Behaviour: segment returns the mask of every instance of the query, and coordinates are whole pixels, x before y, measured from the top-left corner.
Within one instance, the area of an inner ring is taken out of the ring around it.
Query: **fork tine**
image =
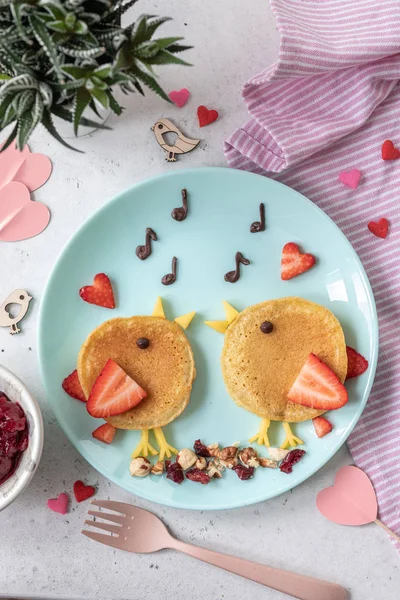
[[[102,523],[97,521],[89,520],[85,520],[84,524],[89,526],[107,531],[111,533],[120,534],[123,529],[122,527],[118,525],[114,525],[106,523]]]
[[[91,500],[91,504],[95,505],[101,508],[107,508],[116,512],[123,513],[121,514],[126,515],[127,511],[126,509],[130,506],[124,503],[107,500],[98,500],[94,499],[96,500]]]
[[[121,543],[118,537],[113,537],[106,534],[102,534],[86,530],[82,530],[81,533],[87,537],[92,539],[100,543],[116,548],[121,549]]]
[[[105,520],[111,521],[115,523],[117,523],[121,525],[125,522],[125,516],[109,513],[108,513],[104,511],[98,511],[89,510],[88,515]]]

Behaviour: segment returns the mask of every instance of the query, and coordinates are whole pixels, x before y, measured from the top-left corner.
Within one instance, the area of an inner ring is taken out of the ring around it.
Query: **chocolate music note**
[[[172,212],[171,213],[172,218],[177,221],[180,222],[186,219],[188,211],[187,193],[187,189],[182,189],[181,193],[182,195],[182,202],[183,206],[182,207],[174,208]]]
[[[235,261],[236,267],[234,271],[227,272],[224,277],[225,281],[232,283],[233,283],[237,282],[240,276],[240,264],[246,265],[250,265],[250,261],[243,256],[241,252],[237,252],[235,256]]]
[[[250,227],[250,231],[251,233],[260,232],[265,230],[265,208],[264,203],[261,203],[259,207],[260,219],[260,221],[256,221],[252,223]]]
[[[173,284],[176,280],[176,274],[177,258],[173,256],[172,263],[172,273],[165,274],[161,281],[161,283],[165,285],[169,285]]]
[[[137,257],[141,260],[145,260],[151,253],[151,240],[157,241],[157,235],[154,230],[150,228],[146,228],[145,245],[139,245],[136,249],[136,253]]]

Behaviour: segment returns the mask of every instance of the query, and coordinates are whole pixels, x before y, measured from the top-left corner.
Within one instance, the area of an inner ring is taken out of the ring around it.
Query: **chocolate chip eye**
[[[20,295],[19,299],[20,297],[20,300],[22,300],[26,297],[24,295]]]
[[[150,342],[147,338],[143,337],[144,338],[139,338],[136,343],[139,349],[147,349],[149,346]]]
[[[273,330],[273,325],[272,323],[268,321],[264,321],[261,325],[260,328],[261,332],[265,334],[268,334],[272,332]]]
[[[158,127],[159,129],[163,129],[163,125],[161,124],[159,124]]]

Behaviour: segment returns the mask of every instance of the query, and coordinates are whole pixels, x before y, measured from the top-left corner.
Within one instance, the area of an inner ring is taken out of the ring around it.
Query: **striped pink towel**
[[[349,441],[350,450],[357,465],[371,477],[378,495],[380,516],[389,527],[400,534],[400,211],[400,161],[382,161],[381,144],[388,138],[400,147],[400,1],[391,0],[271,0],[281,35],[280,59],[277,63],[248,82],[243,89],[251,119],[225,142],[225,154],[230,166],[274,177],[309,197],[339,225],[360,256],[373,287],[379,316],[380,354],[375,384],[365,411]],[[374,237],[367,228],[367,223],[385,216],[390,222],[389,236],[384,240]],[[362,171],[362,180],[356,192],[347,188],[338,179],[339,172],[354,169]]]

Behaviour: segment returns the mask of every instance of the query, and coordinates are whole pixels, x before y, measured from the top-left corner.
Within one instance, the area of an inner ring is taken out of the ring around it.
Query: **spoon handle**
[[[173,539],[170,545],[171,547],[195,558],[246,578],[292,596],[300,600],[346,600],[348,596],[346,590],[339,585],[286,571],[235,557],[219,553],[203,548],[195,546]]]

